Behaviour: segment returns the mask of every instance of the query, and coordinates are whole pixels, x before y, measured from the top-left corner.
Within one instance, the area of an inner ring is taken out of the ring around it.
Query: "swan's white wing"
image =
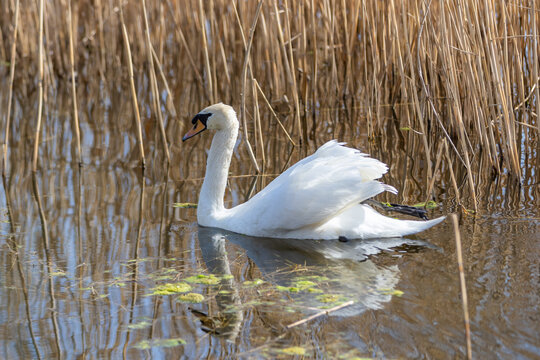
[[[247,202],[232,209],[234,213],[233,218],[243,223],[235,225],[245,229],[255,229],[259,232],[289,231],[324,222],[337,215],[351,206],[374,196],[384,191],[398,192],[392,187],[381,183],[375,180],[388,171],[386,165],[379,161],[371,158],[355,149],[345,147],[334,140],[326,143],[312,155],[295,164],[272,182],[264,189]]]

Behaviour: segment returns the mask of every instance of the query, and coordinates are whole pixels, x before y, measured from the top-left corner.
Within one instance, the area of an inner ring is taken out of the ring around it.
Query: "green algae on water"
[[[316,297],[318,301],[322,302],[323,303],[332,303],[336,302],[341,299],[341,296],[336,294],[323,294]]]
[[[142,329],[150,326],[151,324],[151,322],[146,320],[143,320],[137,323],[130,324],[126,327],[129,329],[135,330],[138,329]]]
[[[318,285],[314,282],[309,280],[301,280],[295,282],[295,287],[302,291],[316,286]]]
[[[156,287],[151,290],[153,291],[151,295],[168,295],[180,293],[184,293],[190,291],[191,291],[192,287],[188,284],[180,282],[181,283],[168,283],[156,286]]]
[[[277,285],[276,288],[279,291],[295,293],[299,292],[299,289],[296,287],[289,287]]]
[[[212,274],[208,275],[200,274],[199,275],[191,276],[185,279],[186,282],[193,283],[207,285],[215,285],[219,284],[220,280],[219,278]]]
[[[204,301],[204,296],[200,294],[196,293],[187,293],[189,294],[184,294],[180,295],[177,299],[177,301],[185,303],[199,303],[203,301]]]

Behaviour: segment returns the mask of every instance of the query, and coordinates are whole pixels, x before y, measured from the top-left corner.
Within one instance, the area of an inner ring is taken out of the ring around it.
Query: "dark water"
[[[147,169],[141,171],[128,100],[117,106],[87,107],[82,118],[84,167],[78,168],[69,115],[69,102],[60,95],[46,115],[40,150],[40,168],[35,177],[30,170],[31,134],[34,107],[17,102],[8,171],[0,193],[2,232],[0,243],[0,357],[5,359],[30,358],[219,358],[244,357],[265,358],[288,357],[287,352],[304,352],[306,358],[462,358],[466,355],[463,316],[453,230],[449,221],[418,235],[403,239],[339,242],[296,241],[252,238],[197,226],[194,209],[174,208],[174,202],[196,202],[204,171],[205,158],[211,136],[207,133],[181,145],[182,126],[201,104],[195,103],[177,120],[169,119],[167,131],[171,144],[172,166],[166,167],[155,122],[144,118]],[[479,213],[461,216],[461,229],[470,314],[474,358],[540,358],[540,222],[538,176],[535,165],[528,166],[522,188],[506,178],[492,179],[479,171]],[[361,127],[350,133],[320,116],[322,130],[304,149],[294,149],[278,136],[278,127],[267,127],[265,174],[255,186],[258,190],[284,168],[333,137],[344,139],[392,165],[384,180],[400,189],[399,197],[381,199],[410,203],[426,200],[421,161],[410,156],[418,144],[404,144],[392,138],[369,140]],[[241,142],[233,160],[227,203],[236,204],[248,197],[252,179],[253,170]],[[433,217],[458,210],[449,177],[445,174],[435,182],[434,195],[440,206],[428,214]],[[155,286],[188,281],[192,292],[204,296],[202,303],[179,302],[179,294],[154,295]],[[352,300],[352,304],[287,330],[286,325]],[[523,161],[534,165],[535,152]],[[197,284],[213,278],[218,284]],[[217,278],[202,277],[213,272]]]

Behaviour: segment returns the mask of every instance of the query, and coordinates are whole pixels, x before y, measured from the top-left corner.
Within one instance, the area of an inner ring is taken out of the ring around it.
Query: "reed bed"
[[[279,130],[272,134],[287,143],[309,148],[322,131],[341,126],[347,139],[364,132],[373,140],[383,139],[396,132],[408,143],[419,143],[413,157],[420,164],[421,183],[429,199],[436,178],[450,173],[458,204],[464,197],[472,199],[472,207],[476,207],[479,181],[486,174],[520,184],[529,176],[535,176],[529,160],[538,150],[539,113],[538,36],[539,9],[535,1],[484,0],[480,1],[332,1],[328,0],[244,1],[201,0],[148,2],[140,1],[71,1],[71,17],[66,17],[70,0],[45,0],[43,41],[40,40],[40,11],[35,1],[21,0],[17,16],[17,1],[8,1],[0,13],[0,58],[3,64],[16,64],[9,56],[15,43],[17,59],[13,81],[14,103],[20,103],[43,84],[45,108],[51,109],[55,103],[48,100],[74,79],[73,100],[80,99],[79,112],[95,101],[130,101],[126,93],[131,92],[134,111],[125,113],[135,125],[123,129],[137,135],[140,157],[144,163],[149,130],[164,143],[163,160],[169,159],[168,148],[176,146],[188,117],[209,103],[221,101],[242,109],[243,139],[249,150],[255,172],[272,157],[265,143],[270,135],[264,130],[274,126]],[[7,134],[7,126],[21,126],[6,117],[15,115],[2,113],[2,131]],[[137,114],[154,119],[155,127],[141,125]],[[70,60],[70,27],[74,29],[71,48],[75,49],[73,65]],[[10,66],[0,66],[1,76],[9,74]],[[4,151],[14,151],[6,137]],[[34,139],[40,136],[39,117]],[[136,98],[151,98],[142,104]],[[38,80],[43,66],[43,81]]]

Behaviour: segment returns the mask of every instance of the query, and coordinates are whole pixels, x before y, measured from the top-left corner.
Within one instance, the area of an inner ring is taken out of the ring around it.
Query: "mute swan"
[[[313,154],[293,165],[248,201],[230,209],[224,208],[224,196],[229,168],[238,132],[239,125],[235,111],[231,106],[220,103],[206,107],[192,119],[193,127],[183,137],[183,142],[207,129],[216,130],[208,157],[205,178],[200,192],[197,213],[198,223],[203,226],[219,228],[246,235],[262,237],[308,239],[337,239],[341,237],[360,239],[404,236],[425,230],[443,221],[444,217],[428,221],[399,220],[384,216],[362,202],[384,191],[398,193],[395,188],[377,181],[387,170],[387,166],[381,162],[333,140],[326,143]]]

